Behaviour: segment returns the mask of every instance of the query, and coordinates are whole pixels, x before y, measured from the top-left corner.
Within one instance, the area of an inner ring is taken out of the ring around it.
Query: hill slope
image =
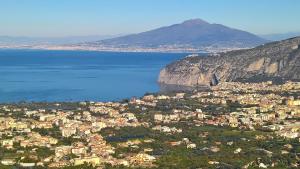
[[[99,45],[103,45],[119,47],[156,47],[177,45],[177,46],[204,47],[233,47],[238,48],[253,47],[266,42],[267,41],[253,34],[243,31],[235,29],[230,28],[219,24],[211,24],[207,22],[200,19],[192,19],[194,20],[189,20],[182,23],[160,28],[153,30],[137,34],[129,35],[121,37],[99,41],[97,42]]]
[[[252,49],[232,51],[226,53],[222,53],[218,56],[188,57],[167,66],[160,72],[158,82],[165,84],[171,84],[188,86],[207,85],[215,84],[221,81],[254,81],[279,80],[300,80],[300,37],[267,44]]]

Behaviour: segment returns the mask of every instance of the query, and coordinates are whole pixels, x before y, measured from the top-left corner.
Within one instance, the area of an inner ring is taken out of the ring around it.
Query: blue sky
[[[228,26],[252,32],[258,34],[263,34],[293,32],[300,32],[300,0],[0,0],[0,35],[19,36],[61,36],[102,35],[123,34],[140,32],[163,26],[179,23],[185,20],[195,18],[200,18],[212,23],[219,23]]]

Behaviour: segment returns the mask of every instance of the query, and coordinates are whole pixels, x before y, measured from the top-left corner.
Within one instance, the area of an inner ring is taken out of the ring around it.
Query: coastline
[[[207,53],[205,54],[212,53],[218,53],[231,51],[236,50],[247,49],[249,48],[213,48],[209,47],[205,48],[179,48],[181,47],[168,48],[164,47],[160,48],[134,48],[136,47],[130,48],[125,48],[105,47],[81,46],[64,45],[56,46],[51,45],[49,46],[30,46],[32,45],[26,46],[28,45],[22,46],[1,46],[0,44],[0,49],[24,49],[24,50],[28,49],[39,50],[56,50],[61,51],[59,50],[68,51],[88,51],[109,52],[128,52],[155,53]]]

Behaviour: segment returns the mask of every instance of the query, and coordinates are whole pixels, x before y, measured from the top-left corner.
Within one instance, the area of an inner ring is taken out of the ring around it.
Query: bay
[[[48,101],[52,102],[57,101],[117,101],[135,96],[138,97],[142,96],[147,92],[155,92],[159,91],[159,86],[157,82],[159,71],[166,65],[170,63],[186,56],[188,54],[164,53],[136,53],[114,52],[76,51],[60,51],[38,50],[6,50],[2,49],[0,52],[0,102],[17,102],[24,101],[29,102],[33,101],[38,102]]]

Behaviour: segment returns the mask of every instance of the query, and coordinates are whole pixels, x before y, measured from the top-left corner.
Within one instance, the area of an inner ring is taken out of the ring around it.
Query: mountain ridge
[[[26,43],[26,39],[14,39],[19,43],[14,43],[14,40],[3,40],[1,43],[1,36],[0,39],[0,48],[26,48],[35,49],[58,50],[80,50],[103,51],[128,52],[164,52],[187,53],[213,53],[232,50],[250,48],[266,43],[268,41],[258,36],[248,32],[228,27],[220,24],[210,23],[201,19],[191,19],[178,24],[175,24],[140,33],[110,38],[106,38],[101,40],[85,41],[88,39],[95,39],[94,37],[74,38],[49,39],[47,38],[26,38],[31,43]],[[62,42],[67,42],[64,44],[60,43]],[[6,41],[7,43],[2,43]]]
[[[296,37],[289,39],[270,43],[256,47],[251,49],[239,50],[223,53],[216,56],[196,56],[188,57],[168,65],[161,70],[158,80],[158,82],[164,84],[181,85],[183,86],[214,85],[220,82],[233,81],[263,81],[272,80],[276,81],[281,80],[281,81],[288,80],[300,80],[300,37]]]
[[[201,19],[191,19],[178,24],[171,25],[140,33],[109,39],[94,42],[94,45],[99,45],[121,47],[156,47],[177,45],[180,46],[180,45],[194,47],[209,47],[213,46],[218,47],[224,47],[247,48],[256,46],[264,43],[268,41],[248,32],[232,28],[219,24],[212,24],[205,21]]]
[[[272,41],[278,41],[287,39],[295,37],[300,36],[300,32],[289,32],[285,33],[269,34],[260,35],[258,35],[264,39],[266,39]]]

